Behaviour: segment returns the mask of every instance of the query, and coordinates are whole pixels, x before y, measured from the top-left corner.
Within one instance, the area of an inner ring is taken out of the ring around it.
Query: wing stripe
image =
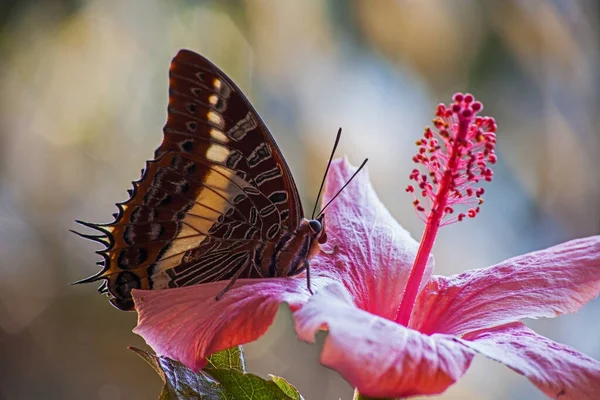
[[[203,264],[202,269],[194,271],[195,273],[179,279],[174,280],[179,286],[196,284],[199,283],[213,281],[219,279],[210,279],[221,273],[221,277],[226,275],[227,273],[238,269],[236,268],[240,263],[240,268],[245,264],[249,254],[245,252],[236,253],[230,254],[220,263]],[[206,273],[211,273],[213,271],[217,271],[208,275]],[[242,263],[238,262],[242,260]],[[201,270],[205,268],[205,271]],[[202,271],[199,274],[198,271]]]

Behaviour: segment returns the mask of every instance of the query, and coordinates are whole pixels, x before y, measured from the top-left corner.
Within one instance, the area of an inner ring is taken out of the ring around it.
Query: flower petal
[[[600,362],[589,357],[567,346],[553,341],[537,334],[520,322],[516,322],[492,329],[473,333],[465,336],[463,343],[480,353],[494,360],[502,363],[526,377],[541,390],[550,397],[562,400],[589,400],[598,399],[600,395]]]
[[[201,369],[206,363],[206,357],[221,350],[252,341],[264,334],[273,321],[279,304],[284,301],[289,303],[292,310],[296,309],[308,299],[309,294],[306,288],[306,280],[301,278],[276,278],[263,280],[241,279],[217,301],[215,297],[229,282],[223,281],[174,289],[158,290],[136,290],[132,292],[138,314],[138,325],[133,331],[142,336],[148,344],[160,355],[164,355],[181,362],[188,367],[196,371]],[[332,281],[316,277],[313,281],[314,291]]]
[[[461,335],[469,332],[512,322],[525,318],[555,317],[562,314],[575,312],[584,304],[600,294],[600,235],[571,241],[543,250],[516,257],[489,268],[474,270],[450,277],[435,276],[421,293],[413,312],[410,326],[424,333],[443,333]]]
[[[302,308],[294,313],[296,332],[301,339],[311,343],[315,343],[315,334],[320,330],[328,330],[321,356],[322,364],[337,371],[364,395],[375,397],[399,397],[421,394],[436,394],[442,392],[464,374],[473,356],[473,352],[447,335],[437,335],[427,336],[398,324],[358,309],[353,303],[349,293],[341,284],[334,283],[317,292]]]
[[[352,295],[357,306],[367,311],[388,319],[394,319],[403,294],[419,244],[396,221],[378,198],[370,182],[367,172],[362,170],[331,204],[325,211],[326,217],[325,227],[330,247],[338,246],[333,256],[322,254],[315,256],[311,263],[316,274],[327,276],[337,276]],[[345,158],[333,161],[327,179],[323,200],[324,205],[335,195],[350,178],[356,170]],[[429,280],[433,267],[433,257],[430,258],[423,280],[423,285]]]

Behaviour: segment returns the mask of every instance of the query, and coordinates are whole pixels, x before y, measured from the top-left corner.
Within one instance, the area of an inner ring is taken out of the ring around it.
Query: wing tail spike
[[[100,294],[108,294],[108,283],[106,279],[105,281],[103,281],[101,285],[97,289]]]
[[[103,275],[105,271],[100,271],[100,272],[96,274],[86,278],[73,282],[69,283],[69,285],[76,285],[81,284],[92,283],[102,279],[107,279],[107,278],[103,276]]]
[[[68,230],[78,236],[91,241],[97,242],[104,245],[108,247],[110,243],[107,238],[106,235],[87,235],[71,229]]]
[[[98,231],[107,236],[109,235],[109,232],[103,227],[108,226],[112,223],[101,224],[97,223],[92,223],[80,220],[75,220],[75,222],[81,225]]]

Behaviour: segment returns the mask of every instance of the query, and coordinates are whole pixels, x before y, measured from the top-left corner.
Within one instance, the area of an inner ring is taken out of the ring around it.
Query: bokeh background
[[[68,233],[76,218],[98,222],[110,221],[115,202],[127,199],[126,191],[161,140],[166,113],[168,63],[180,48],[190,48],[211,58],[239,84],[265,119],[290,164],[307,209],[311,210],[337,127],[345,128],[339,152],[357,164],[369,156],[369,172],[379,195],[397,219],[418,238],[424,228],[413,211],[406,187],[415,141],[430,121],[436,103],[449,100],[454,91],[472,91],[499,123],[498,160],[494,184],[487,186],[486,203],[479,218],[443,229],[434,249],[437,273],[450,274],[493,264],[511,256],[600,232],[600,137],[598,130],[600,82],[599,2],[595,1],[354,0],[323,1],[61,0],[0,1],[0,399],[156,399],[161,383],[152,370],[125,347],[145,345],[132,331],[137,315],[114,310],[92,285],[71,286],[67,284],[97,272],[95,246]],[[298,342],[285,317],[280,317],[264,338],[245,347],[251,373],[282,375],[298,387],[307,399],[351,399],[352,388],[337,374],[318,365],[318,347]],[[491,361],[478,357],[464,379],[443,394],[442,399],[545,399],[526,379]],[[536,331],[600,359],[600,300],[593,301],[576,314],[552,320],[526,321]]]

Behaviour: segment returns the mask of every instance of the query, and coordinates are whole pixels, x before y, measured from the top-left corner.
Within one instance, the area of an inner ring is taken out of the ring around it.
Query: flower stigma
[[[495,152],[497,126],[493,117],[478,116],[484,106],[470,94],[456,93],[453,97],[453,102],[447,106],[443,104],[438,104],[432,128],[426,127],[422,138],[416,142],[418,150],[412,160],[426,169],[426,174],[415,168],[408,177],[415,183],[407,186],[406,191],[412,194],[414,207],[419,218],[426,224],[397,316],[399,324],[408,325],[429,256],[439,228],[443,226],[477,216],[483,203],[484,189],[479,185],[483,182],[492,182],[493,172],[489,166],[496,163],[497,159]]]

